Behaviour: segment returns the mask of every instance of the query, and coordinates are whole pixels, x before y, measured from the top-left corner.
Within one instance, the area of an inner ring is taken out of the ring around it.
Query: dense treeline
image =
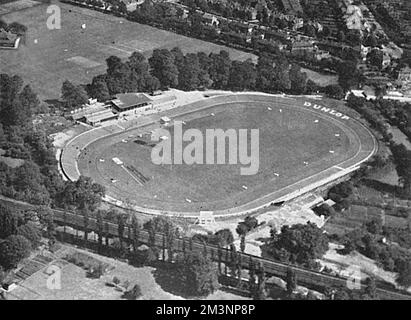
[[[4,205],[0,204],[0,285],[6,279],[7,275],[6,271],[16,267],[21,260],[29,256],[31,250],[37,248],[40,243],[41,237],[41,231],[43,220],[41,215],[35,217],[32,215],[23,213],[12,209]]]
[[[361,113],[376,129],[382,133],[387,140],[391,140],[391,136],[389,130],[389,124],[397,127],[411,140],[411,104],[393,100],[387,99],[365,100],[367,99],[353,96],[350,96],[348,100],[348,105],[352,108]]]
[[[402,144],[398,144],[393,141],[393,137],[390,125],[386,119],[387,117],[391,123],[398,125],[406,131],[404,132],[409,132],[409,122],[408,117],[410,105],[404,104],[399,104],[396,102],[380,100],[374,101],[368,101],[364,98],[360,98],[350,95],[346,104],[361,114],[371,125],[375,129],[383,136],[384,141],[389,144],[393,157],[394,163],[402,185],[402,192],[403,196],[409,198],[411,194],[411,150],[409,150]]]
[[[379,22],[390,39],[392,39],[395,43],[400,44],[408,43],[410,39],[409,35],[407,36],[400,26],[399,21],[395,19],[391,16],[387,7],[383,5],[383,3],[376,4],[374,3],[369,3],[368,6],[378,22]]]
[[[342,253],[347,254],[355,250],[374,260],[386,270],[398,273],[397,282],[401,285],[407,287],[411,286],[411,255],[408,249],[411,245],[409,237],[409,228],[405,231],[397,228],[387,227],[383,226],[381,220],[371,220],[362,227],[354,230],[344,235],[340,240],[344,245]],[[397,245],[399,241],[401,246]]]
[[[229,54],[225,51],[207,54],[203,52],[185,54],[177,47],[171,50],[165,49],[155,49],[151,57],[147,60],[142,54],[135,52],[124,63],[120,58],[112,56],[107,59],[107,70],[105,74],[94,77],[91,84],[87,85],[88,95],[101,101],[105,101],[117,93],[134,92],[151,92],[161,88],[166,89],[171,87],[187,91],[208,89],[218,89],[239,91],[248,90],[257,90],[271,93],[282,92],[301,94],[312,92],[316,87],[301,70],[298,65],[290,65],[286,58],[267,55],[260,56],[256,65],[251,60],[241,61],[231,60]],[[67,108],[74,107],[80,95],[84,96],[79,88],[66,81],[63,86],[62,97]]]
[[[411,141],[411,104],[393,100],[385,99],[380,99],[372,101],[375,108],[381,112],[390,123],[392,125],[397,126]]]
[[[0,161],[0,192],[5,195],[35,203],[36,204],[48,204],[51,200],[51,194],[54,195],[58,192],[62,182],[57,171],[57,165],[52,148],[51,144],[44,131],[34,129],[32,122],[32,116],[39,107],[40,102],[35,94],[29,85],[24,86],[23,81],[20,77],[0,74],[0,147],[3,151],[5,156],[24,160],[24,164],[13,169]]]
[[[316,260],[322,257],[328,249],[328,236],[318,227],[313,223],[309,222],[306,224],[298,224],[291,226],[286,225],[281,228],[281,233],[277,234],[276,230],[271,230],[271,236],[269,240],[262,248],[264,257],[264,255],[282,262],[304,266],[313,269],[317,269],[319,266]]]
[[[10,76],[6,74],[0,74],[0,150],[4,156],[14,159],[20,159],[23,163],[12,168],[0,160],[0,194],[35,204],[59,206],[75,206],[79,208],[96,206],[101,201],[101,197],[104,193],[104,188],[94,183],[88,178],[82,178],[76,182],[64,182],[59,172],[52,144],[45,131],[41,128],[33,125],[33,115],[37,113],[40,107],[40,101],[29,85],[24,85],[23,80],[18,76]]]

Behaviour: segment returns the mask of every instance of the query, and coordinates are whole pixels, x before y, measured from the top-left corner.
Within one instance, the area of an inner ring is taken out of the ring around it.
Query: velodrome
[[[74,181],[83,173],[100,182],[105,182],[96,166],[92,164],[88,166],[79,167],[78,162],[86,152],[87,159],[93,159],[93,150],[99,149],[99,145],[106,144],[110,141],[120,141],[133,133],[145,131],[155,127],[161,117],[166,115],[174,120],[183,119],[188,116],[200,112],[207,112],[211,109],[225,104],[236,103],[257,103],[263,105],[275,105],[279,108],[292,108],[315,114],[318,118],[331,123],[340,129],[350,139],[350,149],[344,156],[305,173],[290,177],[280,183],[275,179],[263,185],[244,191],[233,197],[214,201],[186,203],[137,198],[133,199],[131,195],[125,197],[124,189],[117,189],[111,184],[105,183],[108,191],[105,200],[119,206],[126,206],[130,201],[134,210],[148,214],[159,215],[183,216],[189,218],[197,218],[201,212],[211,208],[215,218],[221,218],[246,214],[268,206],[273,203],[286,201],[322,186],[342,177],[357,169],[360,164],[368,160],[377,151],[377,143],[371,132],[357,120],[327,106],[318,101],[307,98],[285,97],[254,93],[229,93],[214,96],[180,107],[147,117],[142,117],[136,127],[124,130],[117,126],[94,129],[72,139],[66,146],[62,152],[60,161],[62,170],[67,178]]]

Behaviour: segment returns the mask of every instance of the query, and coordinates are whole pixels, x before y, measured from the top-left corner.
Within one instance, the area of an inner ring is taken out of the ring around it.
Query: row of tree
[[[105,102],[118,93],[135,92],[152,92],[159,89],[175,88],[188,91],[207,89],[207,88],[240,91],[247,90],[255,90],[273,93],[282,92],[297,94],[309,93],[316,89],[315,84],[310,81],[298,65],[290,65],[286,58],[267,55],[261,56],[255,65],[251,60],[241,61],[231,60],[228,53],[224,51],[207,55],[203,52],[183,54],[180,48],[170,49],[156,49],[148,60],[140,53],[135,52],[124,62],[118,57],[112,56],[107,59],[107,70],[105,74],[94,77],[91,83],[84,88],[65,81],[62,88],[62,100],[66,109],[70,110],[78,107],[87,102],[88,96]]]

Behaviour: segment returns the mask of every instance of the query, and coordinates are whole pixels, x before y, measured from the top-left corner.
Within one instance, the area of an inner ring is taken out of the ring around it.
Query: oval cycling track
[[[63,150],[61,156],[61,167],[66,177],[73,181],[78,179],[81,173],[90,176],[98,182],[103,183],[96,166],[88,166],[87,170],[84,166],[78,166],[78,159],[84,157],[90,157],[88,162],[95,162],[91,150],[95,150],[109,141],[120,141],[126,137],[132,132],[140,132],[156,127],[161,117],[167,116],[175,120],[183,120],[189,115],[225,104],[244,103],[250,104],[255,103],[261,106],[299,109],[304,112],[313,113],[317,117],[332,123],[343,131],[350,140],[350,150],[343,159],[339,158],[334,160],[313,174],[291,179],[289,184],[283,184],[279,187],[273,182],[269,181],[262,186],[242,192],[243,203],[236,205],[228,199],[215,201],[213,213],[216,218],[246,214],[274,203],[288,200],[331,182],[353,171],[362,163],[366,161],[377,151],[378,145],[371,131],[358,121],[344,115],[336,109],[327,106],[318,101],[307,98],[293,98],[254,93],[245,93],[243,94],[228,94],[209,98],[144,118],[135,127],[125,130],[115,126],[90,130],[72,139]],[[167,215],[182,216],[192,218],[198,217],[202,207],[207,207],[205,203],[169,203],[162,201],[147,201],[138,197],[127,204],[137,211],[155,215]],[[126,206],[119,190],[110,189],[114,187],[110,183],[106,183],[108,196],[105,200],[120,206]]]

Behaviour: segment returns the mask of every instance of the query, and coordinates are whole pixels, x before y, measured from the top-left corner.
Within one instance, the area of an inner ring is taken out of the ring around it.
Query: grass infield
[[[319,173],[354,156],[358,147],[355,137],[336,122],[321,118],[319,114],[303,108],[296,108],[292,104],[252,102],[224,104],[181,116],[179,120],[186,121],[182,131],[192,128],[198,129],[203,132],[207,129],[249,129],[259,129],[259,170],[257,174],[249,176],[240,175],[241,163],[234,165],[185,165],[154,165],[151,159],[151,148],[135,142],[138,134],[151,131],[153,126],[138,128],[123,134],[106,138],[90,144],[82,153],[78,162],[81,173],[92,178],[107,187],[107,194],[118,199],[131,201],[145,207],[159,209],[180,210],[182,206],[187,205],[198,210],[211,210],[224,209],[242,205]],[[112,162],[114,157],[120,158],[127,170]]]

